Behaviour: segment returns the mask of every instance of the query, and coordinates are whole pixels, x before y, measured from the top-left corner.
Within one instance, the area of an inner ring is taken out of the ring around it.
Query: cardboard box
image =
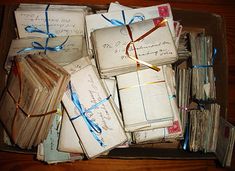
[[[225,26],[222,18],[218,15],[205,12],[177,9],[173,9],[174,19],[180,21],[184,27],[190,27],[202,29],[205,29],[206,34],[211,35],[213,38],[214,48],[215,46],[218,50],[217,56],[215,62],[215,70],[217,93],[217,101],[221,106],[221,115],[226,118],[227,110],[228,76],[228,67],[226,45],[226,39]],[[177,145],[170,143],[166,143],[155,145],[151,144],[142,146],[136,146],[128,148],[118,148],[111,151],[108,155],[103,157],[114,158],[126,158],[130,159],[138,158],[138,159],[142,158],[161,159],[214,159],[217,157],[212,153],[208,153],[206,154],[198,152],[197,153],[187,152],[179,149],[173,148]],[[1,66],[0,71],[0,94],[4,88],[5,76],[5,72],[3,67],[10,45],[12,39],[16,38],[15,29],[15,21],[13,12],[17,7],[15,4],[10,6],[1,7],[0,14],[3,19],[0,23],[0,29],[1,33],[0,38],[0,62]],[[0,150],[19,152],[16,148],[6,147],[0,140]],[[105,6],[90,6],[93,8],[97,9],[105,8]]]

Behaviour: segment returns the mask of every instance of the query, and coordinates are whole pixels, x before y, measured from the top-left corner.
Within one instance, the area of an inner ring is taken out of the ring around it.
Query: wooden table
[[[35,160],[35,156],[31,155],[19,154],[3,152],[0,152],[0,171],[11,170],[15,170],[19,171],[26,170],[30,170],[37,171],[46,170],[50,171],[55,170],[80,170],[78,171],[89,170],[99,171],[108,170],[149,170],[147,171],[154,170],[223,170],[222,168],[218,168],[214,160],[131,160],[109,159],[96,159],[88,161],[79,161],[72,163],[67,163],[55,165],[47,165]],[[135,0],[119,0],[120,3],[124,5],[139,6],[147,6],[170,2],[172,7],[191,9],[210,12],[218,14],[224,17],[226,25],[227,45],[229,65],[229,71],[228,90],[229,94],[228,99],[228,113],[227,118],[229,122],[235,124],[235,1],[231,0],[198,0],[195,2],[191,0],[173,0],[165,1],[161,0],[157,1],[153,0],[143,0],[139,1]],[[108,4],[110,0],[86,0],[88,1],[80,0],[54,0],[53,2],[68,4]],[[15,0],[1,0],[0,4],[6,5],[7,4],[18,3],[21,1]],[[48,3],[48,0],[24,0],[24,2],[38,3],[39,2],[44,3]],[[232,162],[232,168],[229,169],[235,169],[235,155]]]

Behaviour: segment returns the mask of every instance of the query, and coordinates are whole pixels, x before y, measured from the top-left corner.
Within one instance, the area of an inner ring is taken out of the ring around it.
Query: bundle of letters
[[[22,148],[30,148],[37,145],[44,140],[47,135],[54,118],[54,114],[56,111],[68,83],[70,77],[69,73],[53,61],[46,58],[42,55],[29,55],[25,56],[15,56],[10,73],[9,73],[6,87],[1,98],[0,118],[8,134],[11,138],[13,142]]]
[[[1,106],[7,106],[0,109],[0,118],[11,141],[19,147],[29,149],[37,146],[37,159],[50,163],[80,160],[84,158],[91,159],[103,155],[107,155],[113,148],[127,148],[133,145],[168,142],[175,142],[179,145],[183,139],[183,149],[210,152],[215,151],[218,134],[220,106],[214,103],[216,99],[215,88],[215,77],[213,73],[213,66],[214,56],[211,37],[191,32],[184,31],[179,21],[174,21],[170,5],[166,4],[134,9],[115,3],[111,3],[107,11],[99,11],[92,13],[91,7],[83,6],[20,4],[15,13],[16,22],[19,38],[12,41],[10,49],[4,66],[8,74],[8,79],[4,93],[1,99]]]

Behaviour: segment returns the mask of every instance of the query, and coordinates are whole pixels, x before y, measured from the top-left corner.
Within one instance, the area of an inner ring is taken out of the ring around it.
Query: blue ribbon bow
[[[97,124],[92,120],[86,116],[86,113],[88,113],[92,111],[94,109],[101,105],[107,101],[108,101],[111,96],[111,95],[106,98],[105,98],[99,102],[95,104],[86,110],[83,108],[80,102],[77,94],[75,93],[77,92],[73,92],[71,82],[69,82],[69,89],[71,94],[71,98],[74,104],[78,110],[80,114],[80,115],[74,117],[69,119],[72,121],[80,117],[81,116],[84,120],[89,130],[100,145],[100,146],[104,147],[106,146],[103,141],[98,137],[97,133],[100,134],[102,133],[102,130],[98,124]]]
[[[102,17],[113,25],[115,26],[119,26],[128,25],[132,23],[136,20],[142,21],[144,20],[144,16],[138,15],[133,16],[129,22],[128,23],[127,25],[126,20],[124,10],[120,11],[122,12],[123,22],[120,21],[115,19],[109,19],[102,14],[101,15]]]
[[[57,36],[53,33],[51,33],[47,30],[48,31],[44,31],[40,29],[39,29],[36,27],[32,25],[30,26],[25,27],[25,30],[29,33],[39,33],[47,35],[49,38],[53,38]],[[47,19],[46,22],[48,22]]]
[[[17,53],[20,53],[25,51],[40,50],[44,50],[45,55],[47,50],[52,51],[59,51],[63,49],[63,45],[67,42],[68,38],[60,45],[53,47],[48,47],[48,43],[50,38],[54,38],[57,36],[53,33],[50,33],[49,28],[48,11],[50,4],[48,4],[45,10],[45,17],[46,27],[46,31],[41,30],[34,26],[29,26],[25,27],[25,30],[30,33],[39,33],[47,35],[46,43],[44,48],[40,43],[36,42],[32,42],[32,47],[26,48],[23,49],[18,51]]]
[[[47,51],[45,50],[53,51],[57,52],[63,49],[63,46],[67,41],[69,37],[67,37],[65,41],[60,45],[54,47],[50,47],[46,46],[45,47],[39,43],[34,41],[34,42],[31,43],[32,47],[25,48],[18,51],[17,53],[20,53],[26,51],[39,50],[43,50]],[[45,41],[48,41],[48,37],[47,40]]]

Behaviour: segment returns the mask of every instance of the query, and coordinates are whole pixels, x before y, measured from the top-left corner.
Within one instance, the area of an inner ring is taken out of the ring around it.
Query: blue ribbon
[[[170,95],[168,96],[170,100],[176,98],[176,95]]]
[[[213,53],[212,58],[211,65],[195,65],[191,67],[193,68],[204,68],[213,67],[216,56],[217,52],[217,49],[216,48],[212,49],[214,50]]]
[[[63,49],[63,46],[67,41],[69,37],[67,37],[65,41],[60,45],[54,47],[50,47],[46,46],[45,47],[40,44],[41,43],[35,42],[35,41],[31,43],[32,47],[25,48],[18,51],[17,53],[20,53],[26,51],[39,50],[43,50],[47,51],[45,50],[53,51],[57,52]],[[48,41],[48,38],[47,39]]]
[[[73,92],[71,84],[71,82],[69,82],[69,87],[71,95],[71,98],[74,104],[78,110],[80,114],[80,115],[74,117],[70,119],[72,121],[80,117],[81,116],[84,120],[89,130],[100,145],[100,146],[104,147],[106,146],[103,141],[97,135],[97,133],[100,134],[102,133],[102,129],[100,128],[98,124],[97,124],[92,120],[87,117],[86,114],[87,113],[91,112],[91,111],[104,103],[108,101],[111,96],[111,95],[90,107],[89,109],[85,110],[82,106],[80,102],[77,94],[75,93],[77,92]]]
[[[29,26],[25,27],[25,30],[29,33],[36,33],[34,32],[43,34],[47,35],[49,38],[53,38],[57,36],[56,35],[52,33],[45,31],[41,30],[34,26]],[[47,19],[46,22],[48,22]]]
[[[50,4],[48,4],[45,10],[45,17],[46,27],[46,31],[41,30],[34,26],[29,26],[25,27],[25,30],[30,33],[39,33],[47,35],[47,38],[45,43],[45,47],[43,47],[40,43],[36,42],[32,42],[32,47],[26,48],[23,49],[18,51],[17,53],[20,53],[25,51],[40,50],[44,50],[45,55],[47,50],[52,51],[59,51],[63,49],[63,45],[67,42],[68,38],[60,45],[53,47],[48,47],[48,43],[50,38],[55,38],[56,36],[55,34],[51,33],[50,34],[49,28],[48,11]]]
[[[182,148],[184,149],[182,150],[188,150],[189,148],[189,124],[187,121],[186,125],[184,139]],[[189,118],[188,119],[189,121]]]
[[[142,21],[144,20],[144,16],[138,15],[133,16],[129,22],[128,23],[127,25],[126,20],[124,10],[120,11],[122,12],[123,22],[115,19],[109,19],[102,14],[101,15],[102,17],[113,25],[115,26],[119,26],[128,25],[132,23],[136,20]]]

